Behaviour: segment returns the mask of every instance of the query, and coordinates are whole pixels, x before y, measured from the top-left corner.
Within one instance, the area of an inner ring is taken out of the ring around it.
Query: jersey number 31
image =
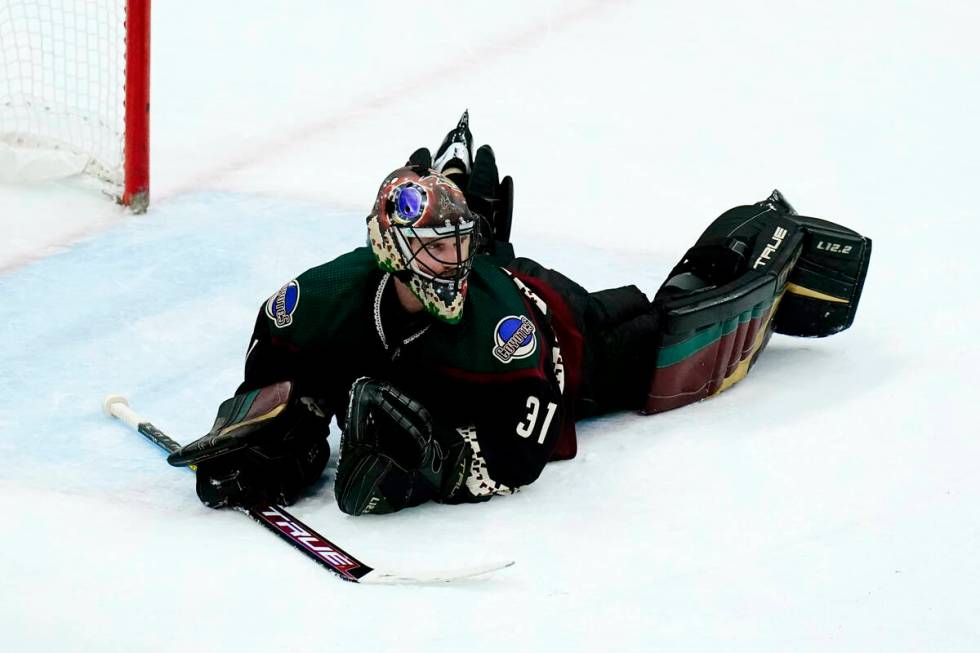
[[[530,438],[535,431],[540,413],[540,409],[541,401],[534,395],[528,397],[526,404],[529,411],[524,421],[521,421],[517,426],[516,431],[518,435],[524,438]],[[549,402],[545,410],[545,415],[538,434],[537,442],[540,444],[544,443],[548,430],[557,408],[557,404],[553,402]]]

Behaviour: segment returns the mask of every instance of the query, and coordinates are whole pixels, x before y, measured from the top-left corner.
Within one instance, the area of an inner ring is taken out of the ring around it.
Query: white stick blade
[[[414,574],[401,573],[376,569],[358,581],[365,584],[437,584],[448,583],[489,574],[514,565],[515,561],[504,561],[506,562],[489,563],[470,567]]]

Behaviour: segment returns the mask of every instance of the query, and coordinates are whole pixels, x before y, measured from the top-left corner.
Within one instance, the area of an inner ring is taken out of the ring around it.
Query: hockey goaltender
[[[720,392],[744,378],[774,332],[807,337],[832,335],[852,325],[870,258],[871,240],[831,222],[799,215],[777,190],[761,202],[731,209],[712,222],[669,274],[652,302],[634,285],[591,293],[563,275],[526,258],[515,258],[509,239],[514,193],[510,176],[500,180],[493,151],[486,145],[474,152],[466,112],[433,157],[426,148],[414,152],[407,165],[385,176],[367,221],[368,244],[297,276],[267,300],[260,310],[246,357],[244,380],[233,397],[221,403],[212,431],[169,456],[171,465],[197,465],[197,494],[208,507],[250,506],[260,502],[293,503],[322,474],[329,457],[328,423],[336,415],[342,434],[334,489],[339,508],[348,514],[388,513],[429,501],[452,503],[483,501],[535,482],[547,462],[576,456],[575,420],[612,411],[629,410],[654,413],[688,404]]]

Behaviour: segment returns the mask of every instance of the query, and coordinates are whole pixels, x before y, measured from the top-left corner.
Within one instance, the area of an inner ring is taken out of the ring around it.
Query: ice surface
[[[174,0],[154,4],[153,201],[146,217],[130,217],[80,180],[0,187],[0,293],[9,309],[0,326],[0,647],[5,651],[248,651],[252,650],[439,651],[974,651],[980,638],[980,502],[976,327],[978,323],[975,182],[979,177],[977,6],[966,2],[695,3],[565,2],[423,5]],[[518,250],[594,288],[635,282],[650,292],[710,219],[731,206],[761,199],[777,186],[802,213],[835,220],[874,238],[875,254],[854,328],[823,341],[776,337],[747,380],[715,399],[655,417],[620,414],[582,424],[578,459],[552,465],[524,493],[473,506],[428,506],[385,517],[350,518],[337,511],[332,492],[334,465],[292,512],[368,563],[411,571],[515,558],[512,569],[453,587],[359,587],[339,582],[240,515],[200,507],[188,473],[168,467],[155,447],[100,413],[101,397],[117,391],[174,438],[186,441],[208,430],[217,404],[236,387],[255,311],[264,298],[297,273],[363,242],[363,222],[381,178],[419,145],[434,146],[468,106],[477,143],[490,142],[517,185],[514,237]]]

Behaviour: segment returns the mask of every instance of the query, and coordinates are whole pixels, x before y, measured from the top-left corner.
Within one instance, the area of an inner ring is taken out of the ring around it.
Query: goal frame
[[[150,140],[151,0],[14,0],[10,3],[0,0],[0,166],[0,180],[32,182],[58,179],[78,174],[100,180],[104,194],[137,213],[146,211],[150,198]]]
[[[124,182],[120,203],[139,213],[145,212],[149,203],[149,184],[150,164],[149,160],[150,88],[150,68],[151,0],[126,0],[127,9],[126,22],[125,127],[123,158]]]

